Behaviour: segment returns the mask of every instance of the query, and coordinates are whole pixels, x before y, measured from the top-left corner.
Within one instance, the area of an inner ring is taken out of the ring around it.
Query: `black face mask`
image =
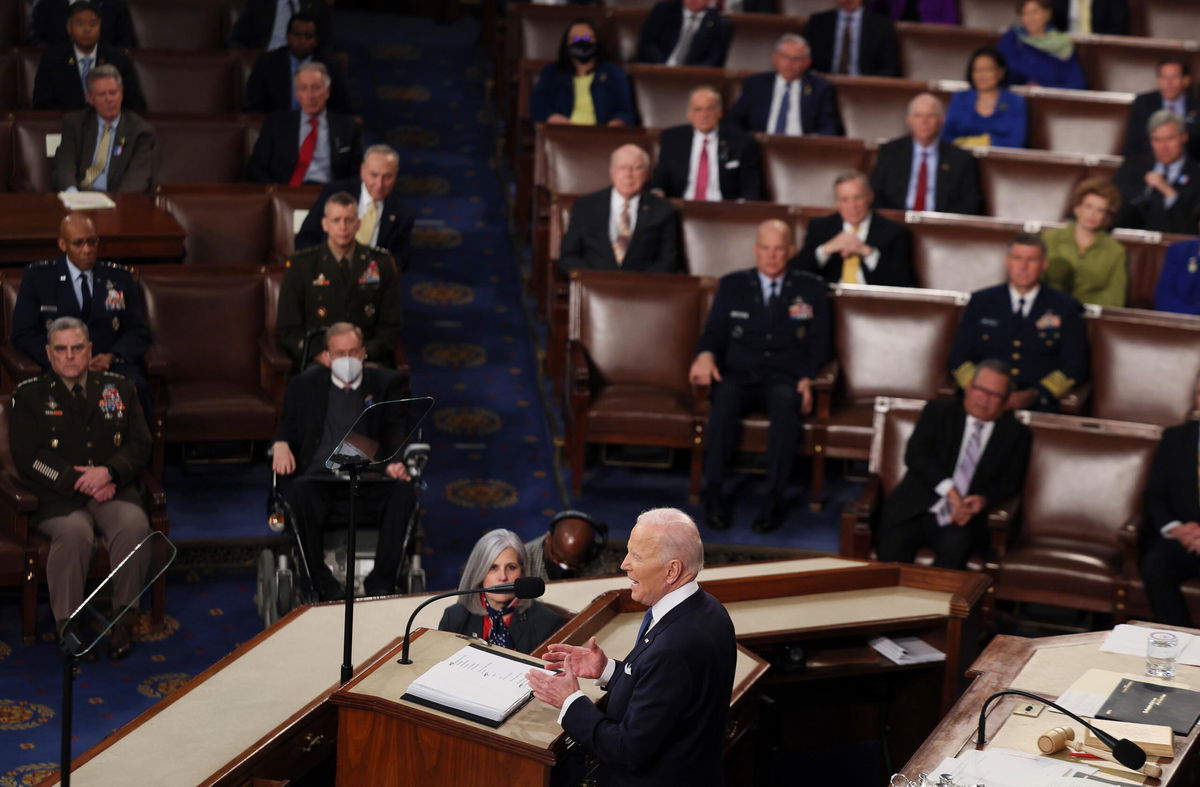
[[[572,41],[567,48],[567,52],[572,59],[583,62],[592,60],[595,56],[597,47],[594,41],[584,41]]]

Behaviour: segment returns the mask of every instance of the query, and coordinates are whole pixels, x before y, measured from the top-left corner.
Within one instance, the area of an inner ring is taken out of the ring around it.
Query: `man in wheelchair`
[[[403,398],[401,377],[392,370],[363,366],[366,355],[362,331],[350,322],[338,322],[328,327],[323,361],[289,381],[273,451],[273,469],[279,477],[279,489],[295,515],[297,532],[317,596],[323,601],[343,599],[345,591],[323,560],[323,527],[335,502],[348,497],[349,485],[325,467],[325,462],[366,406],[379,402]],[[381,477],[364,474],[359,489],[360,507],[379,512],[379,538],[374,567],[364,581],[365,596],[392,594],[403,554],[405,528],[417,503],[410,476],[403,460],[387,464]],[[381,456],[396,452],[407,433],[407,421],[403,407],[372,410],[377,415],[357,427],[382,444]]]

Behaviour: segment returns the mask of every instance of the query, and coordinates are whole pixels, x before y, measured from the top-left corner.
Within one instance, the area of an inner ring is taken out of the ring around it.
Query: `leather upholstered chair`
[[[295,236],[303,221],[298,214],[301,210],[306,215],[316,201],[322,189],[318,186],[308,185],[294,187],[278,185],[268,187],[271,197],[272,239],[269,260],[271,264],[282,263],[295,251]]]
[[[666,128],[686,123],[688,97],[692,89],[701,85],[709,85],[723,94],[726,107],[731,106],[729,80],[724,70],[717,68],[685,66],[670,66],[655,64],[634,64],[627,67],[632,86],[636,111],[642,126],[650,128]]]
[[[130,54],[149,107],[156,113],[234,113],[240,110],[238,105],[240,68],[235,58],[227,52],[154,51],[133,49]]]
[[[13,122],[9,119],[0,117],[0,188],[11,191],[11,181],[15,156],[14,145]]]
[[[924,80],[962,80],[970,53],[983,46],[995,46],[1000,38],[998,32],[945,25],[899,22],[896,26],[902,73],[907,79]],[[1013,15],[1010,7],[1010,22]]]
[[[770,68],[769,56],[780,36],[786,33],[802,34],[807,21],[805,17],[791,15],[734,13],[727,15],[732,27],[732,36],[724,67],[730,70],[764,71]]]
[[[1157,63],[1165,57],[1181,57],[1190,62],[1193,68],[1198,64],[1196,53],[1192,45],[1177,41],[1130,41],[1122,37],[1103,37],[1098,40],[1083,39],[1078,45],[1079,58],[1087,76],[1089,90],[1137,93],[1147,90],[1147,77],[1154,75]],[[1181,35],[1181,30],[1194,30],[1195,20],[1192,27],[1179,28],[1163,38],[1175,39],[1186,38],[1186,34]],[[1158,0],[1152,0],[1147,5],[1157,4]]]
[[[213,187],[165,186],[159,190],[158,202],[185,230],[184,263],[198,265],[221,264],[261,265],[270,260],[273,240],[272,202],[268,192],[256,183],[240,186]]]
[[[876,397],[882,396],[926,400],[955,395],[955,387],[947,372],[950,347],[967,298],[963,293],[887,287],[839,284],[833,289],[832,312],[835,363],[830,383],[816,386],[816,400],[811,421],[814,434],[812,473],[813,503],[820,501],[817,490],[822,489],[826,458],[861,460],[869,459]]]
[[[22,277],[22,269],[16,268],[0,271],[0,301],[3,311],[3,340],[0,344],[0,370],[3,374],[0,378],[0,393],[10,393],[18,383],[42,373],[38,363],[11,346],[12,326],[12,318]]]
[[[754,248],[758,226],[765,220],[778,219],[792,225],[790,210],[784,205],[761,202],[742,203],[722,202],[699,202],[672,200],[680,209],[682,244],[688,272],[693,275],[719,278],[728,273],[754,266]]]
[[[9,47],[18,45],[21,41],[21,33],[23,29],[25,3],[21,0],[0,0],[0,47]]]
[[[1160,278],[1166,252],[1172,243],[1192,239],[1188,236],[1162,234],[1157,232],[1119,228],[1111,231],[1112,237],[1126,247],[1129,278],[1127,307],[1153,311],[1155,290]]]
[[[158,160],[156,182],[166,184],[193,183],[237,183],[243,180],[246,162],[250,153],[247,136],[247,127],[253,122],[246,118],[168,115],[150,118],[156,130]]]
[[[649,8],[637,8],[625,7],[612,10],[608,21],[609,33],[605,39],[611,58],[624,63],[634,63],[641,29],[649,13]]]
[[[1034,432],[1030,462],[1020,500],[1020,525],[1002,560],[992,573],[996,599],[1046,604],[1112,614],[1117,623],[1127,618],[1128,587],[1137,570],[1137,542],[1142,523],[1142,494],[1151,459],[1161,434],[1161,427],[1061,415],[1018,411],[1017,416]]]
[[[19,59],[16,50],[0,51],[0,113],[6,113],[19,108]]]
[[[1071,194],[1077,184],[1086,177],[1101,175],[1112,179],[1120,160],[1109,156],[1102,162],[1095,156],[1071,155],[1046,152],[994,148],[975,151],[980,170],[981,186],[988,215],[998,218],[1025,221],[1055,220],[1069,214]]]
[[[18,107],[22,109],[29,109],[32,104],[32,94],[38,66],[44,49],[40,47],[19,47],[16,51],[19,64],[18,101]]]
[[[778,9],[780,14],[793,17],[810,17],[814,14],[824,11],[829,10],[830,4],[825,0],[778,0]]]
[[[10,180],[13,192],[51,192],[53,155],[47,155],[47,136],[60,135],[63,112],[42,111],[38,112],[22,112],[14,115],[13,130],[13,168]]]
[[[831,75],[829,79],[837,88],[839,109],[847,138],[864,140],[869,143],[892,139],[909,133],[905,124],[908,102],[917,95],[930,90],[929,84],[925,81],[879,77]],[[937,90],[932,91],[946,103],[948,94]]]
[[[774,202],[795,205],[833,205],[833,182],[837,175],[846,170],[869,172],[867,148],[861,140],[814,136],[797,137],[757,134],[760,146],[764,179],[767,193]]]
[[[130,18],[139,46],[145,49],[157,49],[219,51],[224,49],[226,29],[229,18],[229,0],[191,0],[185,4],[172,0],[130,0],[127,4]]]
[[[959,4],[961,16],[961,23],[964,28],[970,28],[1000,31],[1005,30],[1013,24],[1015,16],[1014,11],[1014,3],[1009,0],[965,0]]]
[[[521,59],[545,59],[552,60],[557,57],[559,43],[566,26],[574,19],[581,18],[590,20],[610,49],[610,56],[613,56],[615,40],[612,35],[607,18],[610,12],[603,6],[553,6],[521,3],[513,5],[510,10],[509,31],[509,51],[513,63]]]
[[[1200,27],[1200,6],[1188,0],[1153,0],[1153,2],[1139,3],[1144,28],[1140,30],[1135,29],[1135,33],[1153,38],[1170,39],[1180,39],[1179,30],[1194,30]]]
[[[1084,91],[1039,89],[1031,93],[1023,91],[1029,98],[1029,148],[1073,154],[1119,155],[1122,151],[1129,107],[1128,98]],[[1143,78],[1154,75],[1153,67],[1148,67]]]
[[[979,289],[1002,283],[1006,280],[1005,260],[1007,244],[1022,228],[1021,223],[989,220],[973,217],[954,217],[943,215],[909,214],[907,226],[913,236],[913,261],[919,287],[970,293]]]
[[[697,398],[687,376],[706,314],[707,298],[715,285],[712,279],[687,276],[613,272],[573,271],[571,278],[571,295],[568,368],[569,406],[567,413],[567,447],[573,495],[582,494],[586,443],[604,443],[661,446],[691,450],[691,493],[699,492],[703,423],[698,414]]]
[[[274,434],[276,416],[292,361],[270,340],[267,304],[267,275],[264,267],[233,265],[188,266],[150,266],[140,273],[146,313],[154,342],[146,357],[149,376],[161,385],[166,442],[198,442],[224,440],[269,440]]]
[[[38,587],[44,581],[50,540],[35,530],[28,518],[38,507],[37,497],[23,482],[17,471],[10,451],[9,422],[11,399],[0,396],[0,585],[21,587],[21,633],[26,644],[32,643],[36,634]],[[143,472],[141,482],[151,528],[165,534],[169,532],[165,493],[156,478],[149,472]],[[152,620],[156,624],[163,622],[165,607],[165,574],[157,578],[151,591]],[[110,570],[108,553],[98,539],[89,573],[90,577],[105,577]]]

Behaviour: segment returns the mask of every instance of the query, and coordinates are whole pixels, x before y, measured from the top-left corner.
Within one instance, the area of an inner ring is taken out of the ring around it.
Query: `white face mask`
[[[363,367],[363,362],[358,358],[351,356],[347,356],[334,359],[331,364],[331,369],[334,376],[344,384],[352,384],[358,380],[362,373]]]

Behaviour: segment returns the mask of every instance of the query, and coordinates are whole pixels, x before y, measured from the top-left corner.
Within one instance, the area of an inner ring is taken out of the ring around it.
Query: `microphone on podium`
[[[541,597],[545,592],[545,581],[539,577],[519,577],[514,582],[482,588],[448,591],[431,597],[420,604],[411,614],[406,624],[402,657],[397,663],[407,665],[413,663],[409,657],[410,635],[412,625],[418,613],[427,605],[438,600],[457,595],[468,595],[478,593],[513,593],[519,599],[531,599]]]

